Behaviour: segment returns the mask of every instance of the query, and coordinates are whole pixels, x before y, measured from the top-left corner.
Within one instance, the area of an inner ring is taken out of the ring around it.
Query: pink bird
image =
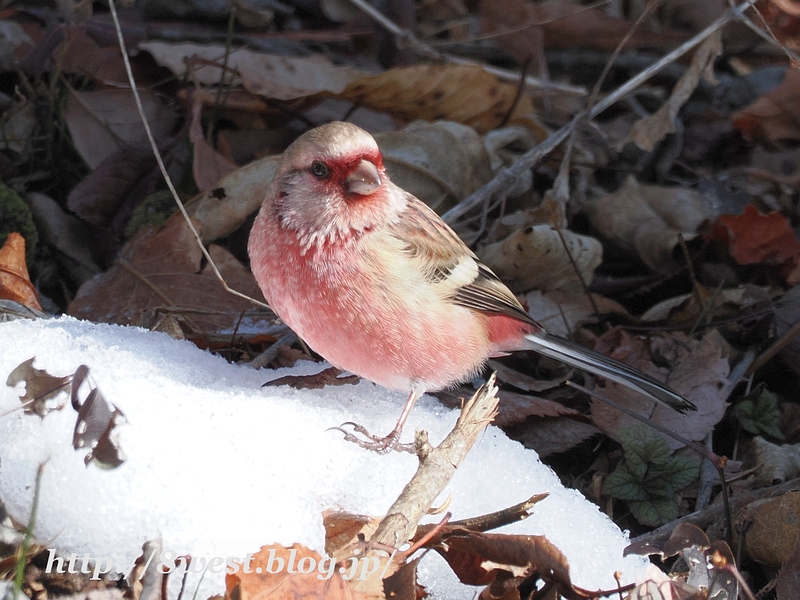
[[[380,151],[372,136],[355,125],[336,121],[304,133],[286,150],[250,234],[248,247],[252,271],[269,304],[280,318],[328,362],[383,386],[410,394],[395,427],[384,439],[366,434],[371,441],[359,441],[363,447],[383,452],[395,446],[416,400],[427,391],[436,391],[470,379],[480,373],[488,358],[519,350],[532,350],[620,383],[681,412],[697,407],[653,378],[629,366],[550,333],[531,318],[513,294],[426,204],[392,183],[385,172]]]

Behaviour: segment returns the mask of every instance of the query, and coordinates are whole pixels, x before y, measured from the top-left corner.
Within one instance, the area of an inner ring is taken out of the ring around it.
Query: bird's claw
[[[381,454],[385,454],[393,450],[400,452],[405,452],[414,453],[413,444],[401,444],[398,442],[400,433],[395,431],[384,437],[380,437],[370,433],[365,427],[353,422],[346,422],[338,427],[334,427],[328,430],[336,430],[342,433],[346,442],[354,443],[360,447]],[[343,428],[350,425],[353,429],[352,433]]]

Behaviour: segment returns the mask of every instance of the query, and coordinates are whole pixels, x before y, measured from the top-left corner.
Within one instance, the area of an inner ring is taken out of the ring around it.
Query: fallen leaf
[[[713,75],[714,60],[722,53],[722,30],[718,30],[707,38],[695,51],[691,63],[674,87],[668,100],[653,114],[643,118],[636,122],[631,130],[629,139],[644,151],[651,151],[666,135],[676,132],[675,121],[681,108],[691,96],[702,78],[713,84],[717,83]]]
[[[120,409],[107,401],[98,388],[89,385],[89,392],[83,400],[79,397],[79,390],[88,377],[89,371],[87,365],[80,365],[72,377],[70,398],[72,406],[78,413],[73,435],[73,448],[77,450],[89,447],[89,451],[84,458],[84,463],[88,466],[91,462],[103,469],[116,469],[125,462],[125,458],[119,446],[117,438],[117,427],[125,423],[125,417]]]
[[[8,236],[3,246],[0,250],[0,298],[17,302],[27,307],[40,311],[42,310],[35,287],[31,283],[26,263],[25,248],[25,239],[18,233],[12,232]]]
[[[64,112],[64,117],[75,147],[92,170],[104,160],[121,149],[135,147],[147,147],[147,138],[132,93],[128,90],[103,89],[95,91],[85,91],[70,90]],[[154,92],[145,88],[139,91],[148,123],[157,142],[162,142],[173,133],[178,116],[160,101]]]
[[[506,430],[510,438],[518,440],[528,448],[533,448],[541,458],[568,451],[602,432],[582,415],[566,415],[555,417],[530,419],[518,427],[512,427]]]
[[[205,139],[201,124],[202,100],[197,97],[192,104],[191,119],[189,130],[189,136],[194,148],[193,172],[194,180],[199,190],[205,192],[214,188],[221,179],[236,169],[236,165],[217,152]]]
[[[777,579],[776,588],[776,597],[782,600],[800,600],[800,539],[798,539],[793,552],[782,565]]]
[[[468,125],[482,133],[493,129],[505,121],[511,124],[518,123],[533,131],[540,140],[546,138],[546,130],[537,122],[531,98],[526,95],[518,96],[515,84],[502,82],[478,65],[419,65],[392,69],[376,76],[367,76],[350,82],[340,96],[359,105],[363,104],[377,110],[382,110],[402,119],[408,120],[421,119],[433,121],[448,120]]]
[[[491,269],[515,292],[524,292],[534,288],[546,291],[578,292],[584,289],[581,280],[587,284],[591,282],[595,269],[602,263],[602,246],[598,240],[566,230],[559,231],[547,225],[534,225],[514,232],[506,239],[483,248],[478,254],[485,264]]]
[[[349,384],[355,385],[360,381],[360,377],[356,375],[347,375],[339,377],[343,372],[335,367],[330,367],[314,375],[288,375],[271,380],[263,384],[262,387],[267,387],[282,386],[286,385],[295,389],[321,389],[327,386],[339,386]]]
[[[568,562],[561,551],[543,536],[478,533],[462,529],[455,529],[441,536],[441,542],[434,548],[443,556],[463,584],[472,585],[488,585],[493,597],[504,597],[499,589],[508,588],[515,589],[522,582],[533,576],[568,593],[572,590]]]
[[[378,133],[374,136],[380,148],[387,171],[393,183],[419,198],[440,214],[488,182],[492,176],[489,160],[480,136],[472,128],[450,121],[438,121],[433,123],[415,122],[398,131]]]
[[[777,211],[765,215],[761,213],[752,205],[747,205],[742,215],[721,215],[711,228],[710,237],[726,245],[732,258],[740,264],[765,264],[780,266],[788,281],[793,284],[800,283],[800,243],[787,218]]]
[[[687,240],[693,239],[702,222],[715,218],[713,205],[705,196],[693,190],[681,187],[666,187],[640,184],[634,176],[629,176],[620,189],[597,200],[586,203],[584,209],[592,224],[604,237],[627,252],[634,253],[649,267],[659,273],[671,273],[678,263],[673,257],[673,252],[678,243],[679,233]]]
[[[202,268],[203,256],[194,237],[180,214],[175,214],[162,229],[149,228],[142,231],[123,248],[118,262],[112,268],[88,281],[81,287],[68,309],[69,314],[92,321],[144,326],[152,322],[161,311],[180,318],[192,341],[230,339],[234,332],[248,336],[269,330],[271,320],[260,315],[250,303],[225,291],[209,267]],[[230,286],[257,299],[262,296],[250,272],[226,250],[216,245],[210,245],[209,252]]]
[[[48,401],[53,399],[61,393],[68,390],[71,384],[72,376],[58,377],[51,375],[45,370],[33,368],[35,356],[21,363],[9,374],[6,383],[9,387],[14,387],[21,382],[25,382],[25,394],[19,397],[25,412],[37,414],[40,418],[44,418],[51,409],[60,410],[64,405],[48,405]]]
[[[623,306],[614,301],[597,294],[592,294],[591,299],[583,292],[575,294],[566,293],[559,291],[543,293],[539,290],[534,290],[525,295],[525,305],[531,317],[548,331],[561,336],[569,338],[584,325],[595,324],[599,321],[599,315],[613,315],[627,316],[627,312]]]
[[[333,95],[341,94],[349,83],[363,76],[364,72],[353,68],[336,66],[326,57],[319,54],[305,57],[273,55],[243,48],[228,52],[227,66],[235,76],[227,83],[232,87],[243,86],[249,93],[285,101],[326,93]],[[139,43],[139,49],[150,53],[158,64],[168,68],[179,78],[188,77],[195,83],[203,85],[218,85],[222,78],[222,68],[226,54],[226,47],[222,45],[183,43],[170,43],[152,40]]]
[[[735,127],[740,130],[746,139],[770,145],[776,145],[782,142],[800,139],[800,71],[794,68],[787,68],[785,77],[782,83],[770,91],[762,95],[748,106],[731,115],[731,119]]]
[[[352,545],[359,541],[359,536],[369,539],[374,533],[382,519],[340,511],[326,510],[323,514],[323,524],[326,533],[325,540],[325,552],[337,561],[342,560],[351,555]]]
[[[759,466],[756,472],[756,479],[761,486],[767,486],[776,485],[800,476],[800,445],[793,445],[789,444],[779,445],[774,444],[757,435],[753,440],[752,450],[754,463]]]
[[[779,569],[793,554],[800,538],[800,529],[797,525],[800,520],[800,491],[791,491],[777,497],[762,499],[750,503],[733,518],[735,523],[749,523],[744,535],[745,547],[750,557],[760,563]]]
[[[727,343],[715,329],[696,341],[679,332],[651,337],[648,344],[644,338],[631,336],[620,330],[611,330],[599,339],[596,349],[663,381],[671,388],[695,404],[699,409],[682,414],[617,383],[600,379],[597,391],[631,410],[692,441],[702,441],[722,418],[728,405],[726,401],[726,381],[729,371]],[[594,423],[612,438],[618,439],[619,431],[640,422],[599,400],[592,399],[591,413]],[[671,451],[683,445],[669,436],[663,438]],[[656,366],[653,361],[654,354],[659,362],[669,364],[668,368]]]
[[[226,600],[295,600],[299,598],[321,598],[331,600],[367,598],[361,594],[357,595],[352,592],[348,583],[343,577],[333,559],[321,555],[298,544],[294,544],[288,548],[278,545],[264,546],[254,555],[248,565],[241,565],[234,573],[226,572]]]

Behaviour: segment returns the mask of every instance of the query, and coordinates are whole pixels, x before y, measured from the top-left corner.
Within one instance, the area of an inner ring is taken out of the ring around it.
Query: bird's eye
[[[319,161],[314,161],[311,166],[311,172],[315,177],[319,179],[323,179],[328,176],[329,170],[326,164]]]

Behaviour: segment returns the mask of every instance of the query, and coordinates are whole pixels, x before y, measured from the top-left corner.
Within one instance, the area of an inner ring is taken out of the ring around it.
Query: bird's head
[[[390,182],[384,171],[381,153],[373,137],[361,128],[345,122],[335,122],[315,128],[300,136],[284,152],[268,198],[272,205],[273,213],[283,227],[296,231],[304,246],[322,244],[357,235],[395,219],[405,206],[404,193]]]

